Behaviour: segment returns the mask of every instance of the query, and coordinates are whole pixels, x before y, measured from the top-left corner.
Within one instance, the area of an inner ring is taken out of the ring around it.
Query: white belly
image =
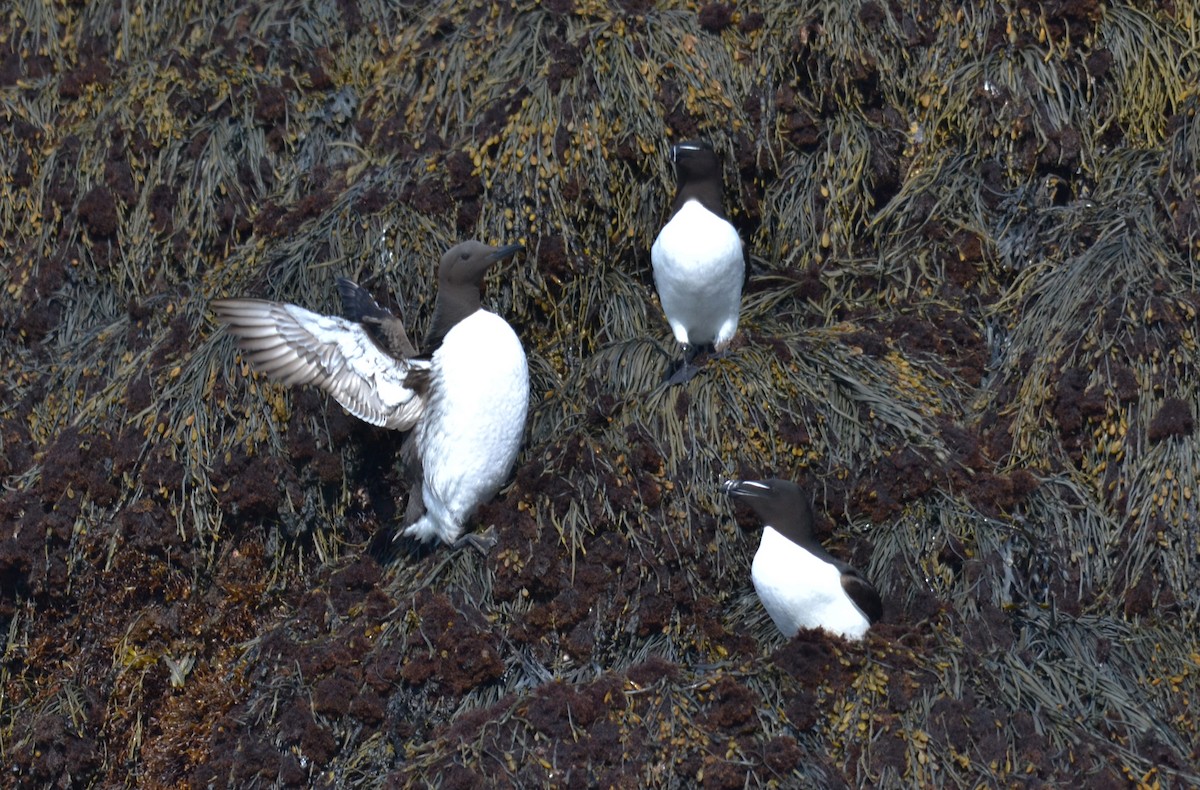
[[[714,343],[719,349],[725,347],[736,333],[745,268],[741,239],[731,224],[708,211],[697,200],[687,202],[661,230],[651,250],[655,282],[663,308],[677,341],[684,344]]]
[[[752,579],[760,601],[783,635],[790,638],[801,628],[821,628],[849,639],[860,639],[869,628],[870,622],[842,590],[840,572],[836,567],[813,556],[768,526],[764,528],[762,539],[752,564]]]
[[[477,506],[491,498],[507,478],[521,444],[528,409],[529,387],[527,361],[518,337],[502,318],[481,309],[451,328],[432,358],[431,398],[423,421],[417,426],[416,442],[423,468],[423,498],[427,513],[406,530],[407,534],[426,540],[436,536],[449,543],[457,539],[467,518]]]

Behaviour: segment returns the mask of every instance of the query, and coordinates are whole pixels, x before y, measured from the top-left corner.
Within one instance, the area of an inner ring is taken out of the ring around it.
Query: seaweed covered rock
[[[1197,21],[1188,4],[832,2],[805,5],[654,2],[244,4],[211,0],[185,12],[60,3],[50,13],[4,12],[0,178],[0,477],[0,761],[15,786],[117,785],[370,786],[439,777],[444,786],[689,786],[1200,785],[1197,602],[1200,222]],[[438,256],[460,238],[525,244],[529,267],[489,275],[484,306],[508,318],[528,353],[533,402],[512,479],[473,519],[499,537],[492,554],[445,550],[379,561],[366,547],[406,510],[399,437],[361,423],[315,392],[283,389],[253,373],[207,312],[212,298],[245,294],[335,314],[336,277],[359,281],[420,334],[432,321]],[[719,151],[728,217],[751,253],[737,336],[686,385],[660,387],[675,347],[655,296],[649,250],[670,209],[669,143],[701,137]],[[782,641],[754,594],[748,574],[757,536],[718,491],[722,479],[771,476],[797,481],[813,494],[815,536],[878,586],[885,612],[860,644],[808,630]]]

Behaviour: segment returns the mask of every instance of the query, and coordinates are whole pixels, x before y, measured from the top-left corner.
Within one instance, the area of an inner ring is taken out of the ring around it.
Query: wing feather
[[[428,360],[398,359],[383,352],[359,323],[338,317],[321,315],[291,304],[253,299],[221,299],[213,301],[212,306],[218,318],[237,339],[246,359],[254,368],[287,385],[312,384],[325,390],[350,413],[371,424],[399,430],[411,429],[425,412],[425,393],[404,383],[409,374],[429,367]]]
[[[871,583],[856,570],[847,566],[842,569],[841,582],[844,590],[856,607],[860,609],[872,625],[882,618],[882,603],[879,593]]]

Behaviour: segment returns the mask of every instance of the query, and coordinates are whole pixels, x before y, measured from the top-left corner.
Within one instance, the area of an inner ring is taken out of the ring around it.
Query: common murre
[[[523,249],[520,245],[495,247],[467,240],[443,254],[438,271],[439,284],[433,320],[423,351],[415,352],[400,319],[376,303],[366,291],[344,278],[338,282],[346,317],[324,316],[291,304],[246,298],[213,300],[212,307],[254,367],[285,384],[315,384],[329,393],[350,413],[374,425],[410,431],[402,450],[414,482],[403,528],[398,534],[427,542],[437,538],[456,547],[466,540],[486,551],[495,540],[472,533],[460,539],[464,523],[476,508],[494,495],[508,475],[520,446],[528,410],[529,384],[527,360],[519,339],[505,320],[481,307],[480,296],[484,274],[495,264]]]
[[[683,362],[668,373],[667,382],[672,385],[686,382],[699,371],[692,363],[703,347],[711,347],[719,353],[728,346],[737,330],[742,287],[746,270],[742,241],[723,210],[721,165],[711,145],[705,141],[690,141],[671,145],[671,156],[677,175],[677,188],[669,221],[663,226],[652,247],[651,255],[655,284],[664,311],[676,339],[683,347]]]
[[[882,617],[882,604],[878,591],[862,574],[848,564],[833,557],[822,547],[813,534],[813,512],[807,496],[794,482],[778,479],[758,481],[728,480],[721,485],[727,495],[745,499],[763,522],[763,536],[752,563],[751,576],[760,601],[782,634],[790,639],[802,628],[820,628],[849,639],[861,639],[871,625]]]

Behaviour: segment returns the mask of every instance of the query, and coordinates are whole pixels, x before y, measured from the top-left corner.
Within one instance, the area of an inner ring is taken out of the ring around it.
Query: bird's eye
[[[461,259],[463,260],[467,260],[469,256],[469,254],[465,252],[461,254]]]

